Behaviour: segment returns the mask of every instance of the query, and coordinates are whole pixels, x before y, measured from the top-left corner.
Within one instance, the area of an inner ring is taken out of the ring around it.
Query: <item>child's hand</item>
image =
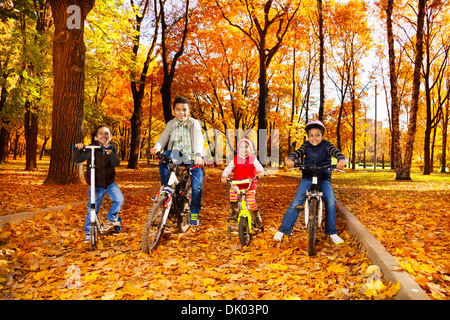
[[[346,161],[341,159],[336,165],[336,169],[341,169],[345,168],[346,163],[344,162]]]
[[[227,177],[221,177],[221,183],[222,183],[226,184],[227,182]]]
[[[287,167],[289,168],[293,168],[294,166],[294,161],[288,158],[287,160],[286,158],[286,163],[285,161]]]
[[[195,165],[199,166],[203,166],[204,165],[204,161],[202,157],[198,156],[195,156],[194,162],[195,160]]]
[[[259,179],[263,178],[265,174],[264,175],[264,171],[261,171],[257,173],[257,175]]]
[[[156,154],[159,150],[155,148],[151,148],[150,152],[151,154],[151,155],[155,156]]]
[[[83,143],[78,143],[76,145],[75,143],[75,147],[78,149],[76,150],[79,150],[83,149],[84,146]]]

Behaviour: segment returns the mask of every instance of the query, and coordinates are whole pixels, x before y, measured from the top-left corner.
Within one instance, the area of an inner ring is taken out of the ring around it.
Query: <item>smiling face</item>
[[[108,146],[110,141],[111,141],[111,134],[109,128],[105,127],[100,127],[97,132],[96,139],[102,146]]]
[[[181,122],[185,121],[188,118],[190,111],[189,105],[185,103],[178,103],[174,106],[173,111],[174,115],[177,120]]]
[[[250,153],[250,147],[248,143],[244,142],[243,142],[239,144],[239,146],[238,153],[243,157],[247,157]]]
[[[314,128],[313,128],[309,130],[308,135],[308,140],[313,146],[317,146],[318,145],[322,142],[323,139],[323,135],[320,129]]]

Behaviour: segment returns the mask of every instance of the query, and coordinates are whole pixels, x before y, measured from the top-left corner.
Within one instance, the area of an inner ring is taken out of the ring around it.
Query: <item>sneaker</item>
[[[120,226],[121,225],[120,221],[116,220],[112,221],[107,220],[105,224],[103,224],[103,229],[107,230],[111,228],[116,226]]]
[[[199,225],[198,214],[199,213],[190,213],[190,225],[193,226],[197,226]]]
[[[279,231],[277,231],[273,238],[273,240],[278,241],[282,241],[284,235],[285,234]]]
[[[257,229],[263,229],[264,226],[263,225],[262,219],[258,210],[256,211],[252,211],[252,219],[255,221],[255,225]]]
[[[345,241],[336,234],[332,234],[331,236],[330,234],[330,239],[332,240],[334,244],[343,244],[344,242]]]
[[[152,201],[156,201],[156,200],[158,196],[159,195],[156,195],[152,197],[151,198]]]
[[[90,235],[89,234],[85,234],[85,238],[83,240],[84,243],[89,243],[90,241]]]

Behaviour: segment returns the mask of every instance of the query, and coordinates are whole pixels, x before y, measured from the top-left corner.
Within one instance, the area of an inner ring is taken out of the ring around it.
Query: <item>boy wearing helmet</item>
[[[323,139],[325,127],[321,121],[317,120],[310,120],[305,129],[308,139],[300,148],[292,153],[286,161],[286,166],[291,169],[294,165],[294,161],[305,155],[304,164],[308,166],[324,166],[331,165],[331,156],[337,158],[338,162],[335,168],[342,169],[345,167],[345,157],[333,144]],[[335,244],[340,244],[344,242],[337,234],[336,225],[336,203],[332,187],[330,182],[331,178],[331,171],[324,169],[319,172],[319,188],[323,195],[325,206],[325,232]],[[290,235],[299,214],[295,208],[304,204],[305,200],[305,192],[311,187],[312,172],[306,169],[302,171],[303,175],[295,196],[285,214],[280,227],[274,236],[274,240],[281,241],[284,235]]]

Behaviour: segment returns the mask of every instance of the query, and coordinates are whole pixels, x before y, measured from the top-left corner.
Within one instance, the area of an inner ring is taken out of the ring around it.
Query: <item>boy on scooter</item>
[[[113,203],[107,215],[107,221],[104,225],[104,229],[122,225],[118,220],[118,214],[124,202],[124,197],[121,191],[115,181],[115,167],[120,164],[120,160],[114,148],[112,149],[96,149],[94,162],[95,166],[95,209],[97,214],[105,193],[108,193]],[[99,145],[105,147],[110,147],[111,135],[111,130],[109,126],[105,125],[100,125],[96,130],[93,145]],[[84,145],[82,143],[78,143],[74,146],[78,149],[73,154],[73,162],[77,163],[82,162],[91,158],[91,151],[83,149]],[[89,230],[90,226],[90,213],[88,208],[84,226],[84,231],[85,235],[84,242],[90,242]],[[89,185],[91,178],[89,164],[86,174],[86,179]],[[89,203],[91,203],[91,186],[89,186]]]

